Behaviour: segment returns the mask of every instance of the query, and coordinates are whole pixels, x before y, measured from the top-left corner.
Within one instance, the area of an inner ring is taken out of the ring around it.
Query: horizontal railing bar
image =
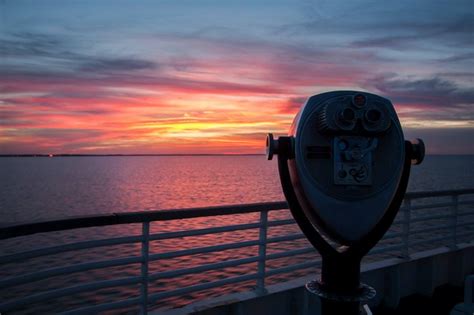
[[[259,228],[261,224],[258,222],[253,223],[236,225],[223,226],[185,231],[170,232],[150,235],[150,240],[159,240],[180,237],[196,236],[200,235],[213,234],[225,232],[243,230],[248,229]],[[283,220],[277,220],[268,222],[267,226],[270,227],[294,224],[297,222],[293,219],[287,219]]]
[[[184,275],[191,274],[213,270],[225,268],[238,266],[244,264],[256,262],[259,260],[259,256],[254,256],[246,258],[232,260],[204,265],[202,265],[195,267],[179,269],[151,274],[148,277],[150,281],[153,280],[167,278],[175,277]]]
[[[233,249],[251,246],[255,246],[261,243],[257,240],[252,240],[254,241],[249,241],[210,246],[186,249],[181,250],[172,252],[161,253],[150,255],[149,258],[150,261],[160,259],[166,259],[197,254],[201,254],[224,250]],[[297,234],[293,234],[275,237],[267,239],[267,244],[285,241],[289,241],[306,238],[303,234],[299,233]]]
[[[125,300],[114,302],[105,303],[97,305],[85,307],[64,312],[60,313],[62,315],[82,315],[95,314],[99,312],[130,306],[136,305],[140,304],[141,300],[140,297],[136,297]]]
[[[284,210],[288,209],[287,203],[283,201],[278,202],[273,202],[231,205],[183,209],[155,210],[136,212],[124,212],[75,217],[62,218],[53,220],[45,221],[16,223],[9,226],[0,227],[0,239],[4,239],[38,233],[65,230],[89,227],[121,224],[136,223],[155,221],[165,221],[170,220],[212,216],[251,213],[263,211]],[[474,194],[474,189],[463,189],[459,190],[430,191],[424,192],[410,192],[405,194],[405,199],[414,199],[439,196],[448,196],[457,195]]]
[[[114,245],[137,242],[141,241],[142,236],[131,236],[129,237],[124,237],[111,239],[95,240],[77,243],[61,245],[48,248],[39,249],[0,257],[0,264],[8,263],[42,256],[55,254],[70,251],[110,245]],[[237,230],[242,229],[258,228],[261,223],[248,224],[236,225],[227,227],[227,226],[216,228],[205,229],[157,234],[150,236],[150,240],[165,239],[175,237],[194,236],[202,234],[209,234],[209,230],[215,229],[215,233]],[[268,225],[275,226],[294,223],[294,220],[280,220],[278,221],[270,221]],[[164,235],[161,237],[157,236]]]
[[[419,222],[433,220],[440,219],[444,219],[453,217],[453,215],[451,214],[444,214],[440,215],[432,215],[416,217],[411,219],[410,222],[410,223],[414,223]]]
[[[260,244],[258,240],[251,240],[253,241],[248,241],[218,245],[188,249],[178,251],[170,252],[163,253],[153,254],[149,256],[149,260],[151,261],[159,259],[166,259],[196,254],[207,253],[217,251],[246,247],[251,246],[255,246]],[[305,238],[304,234],[298,233],[299,234],[294,234],[276,237],[267,239],[267,244],[271,243],[301,239]]]
[[[297,234],[293,234],[281,236],[270,238],[267,239],[267,244],[272,243],[280,242],[284,241],[288,241],[300,239],[305,239],[306,237],[301,233],[295,233]]]
[[[141,282],[141,277],[130,277],[119,279],[98,281],[80,285],[46,291],[46,292],[39,293],[28,296],[15,300],[9,302],[1,303],[0,306],[0,312],[6,312],[16,308],[22,306],[52,299],[60,297],[74,294],[86,291],[93,291],[104,288],[125,285],[135,284]]]
[[[312,247],[307,247],[305,248],[297,249],[295,250],[283,251],[276,253],[270,254],[266,256],[266,260],[269,260],[282,258],[299,255],[309,253],[317,253],[316,249]]]
[[[254,280],[258,278],[258,273],[249,274],[220,280],[189,286],[173,290],[150,294],[148,298],[149,302],[153,302],[157,300],[179,295],[187,294],[192,292],[204,290],[229,284],[247,281]]]
[[[142,236],[129,236],[125,237],[113,238],[107,239],[93,240],[74,243],[66,244],[43,248],[2,256],[0,258],[0,264],[3,264],[15,262],[32,258],[61,253],[69,251],[93,248],[97,247],[108,246],[131,243],[139,242],[142,240]]]
[[[406,223],[403,219],[397,219],[399,220],[394,220],[392,224],[392,226]]]
[[[4,227],[0,227],[0,239],[4,239],[38,233],[73,229],[89,227],[146,222],[157,221],[163,221],[201,217],[250,213],[254,213],[262,211],[284,210],[289,208],[286,202],[268,202],[264,203],[243,204],[182,209],[160,210],[155,210],[135,212],[124,212],[76,217],[71,217],[46,221],[19,223]]]
[[[369,252],[369,255],[374,254],[378,254],[387,252],[400,249],[403,248],[404,244],[396,244],[392,245],[388,245],[380,247],[376,247]],[[411,246],[411,243],[410,244]]]
[[[410,241],[410,246],[413,246],[422,244],[430,242],[435,242],[444,240],[445,241],[450,241],[451,237],[450,235],[444,235],[446,236],[442,236],[434,238],[426,239],[415,241]]]
[[[269,227],[281,226],[283,225],[296,224],[296,221],[293,219],[282,219],[284,220],[279,220],[269,221],[267,225]]]
[[[417,205],[412,205],[410,209],[412,210],[431,209],[439,208],[444,207],[450,207],[456,204],[452,202],[446,202],[444,203],[440,203]]]
[[[474,194],[474,189],[469,189],[450,190],[432,191],[409,192],[405,194],[405,198],[410,199],[416,199],[430,197],[448,196],[455,195]]]
[[[467,221],[465,222],[459,223],[455,226],[459,227],[468,226],[473,226],[474,228],[474,221]]]
[[[392,232],[385,234],[381,240],[383,240],[395,238],[402,236],[403,236],[403,232]]]
[[[166,278],[188,274],[223,268],[236,266],[239,265],[258,261],[258,256],[241,259],[223,262],[206,265],[193,268],[189,268],[164,272],[156,273],[149,276],[149,280],[154,280],[160,278]],[[294,250],[293,250],[267,255],[266,258],[268,260],[281,258],[303,254],[312,252],[316,253],[315,248],[310,247]]]
[[[149,275],[149,280],[154,280],[160,278],[167,278],[179,276],[188,274],[201,272],[223,268],[236,266],[249,263],[257,262],[259,258],[257,255],[252,257],[246,258],[228,261],[210,264],[192,268],[188,268],[157,273]],[[306,248],[288,251],[267,255],[266,258],[267,260],[281,258],[312,252],[316,253],[315,249],[311,247]]]
[[[454,227],[454,225],[450,224],[446,225],[438,225],[430,227],[425,228],[415,229],[410,230],[410,235],[415,234],[430,232],[440,230],[444,230],[449,229]]]
[[[294,264],[292,265],[279,268],[271,269],[266,270],[266,276],[272,276],[278,274],[290,272],[298,270],[303,269],[314,267],[319,267],[321,264],[321,260],[317,259],[319,260],[304,262],[305,263]]]
[[[191,230],[185,231],[185,230],[173,232],[169,232],[157,234],[150,235],[149,239],[150,241],[155,240],[160,240],[180,237],[184,237],[204,235],[220,233],[241,230],[252,229],[260,227],[260,223],[256,222],[256,223],[243,224],[235,225],[223,226]]]
[[[465,200],[461,201],[458,201],[458,205],[469,205],[474,204],[474,200]]]
[[[468,200],[464,201],[458,201],[457,203],[453,202],[437,203],[431,204],[414,205],[409,209],[413,210],[430,209],[444,207],[450,207],[456,205],[469,205],[474,204],[474,200]]]
[[[463,232],[457,233],[456,237],[457,235],[458,239],[459,237],[472,236],[470,235],[474,236],[474,231],[465,231],[467,232]],[[471,240],[472,243],[474,240]]]
[[[72,265],[64,267],[54,268],[49,269],[31,273],[26,273],[19,276],[15,276],[7,278],[0,280],[0,288],[4,289],[5,288],[39,280],[60,275],[67,274],[95,269],[125,265],[135,263],[140,263],[142,260],[142,258],[138,256],[133,256],[131,257],[121,258],[117,259],[100,261],[95,261],[91,262]]]
[[[463,216],[474,215],[474,211],[459,211],[457,214],[457,216]]]
[[[170,252],[160,253],[149,255],[149,260],[151,261],[159,259],[166,259],[190,255],[206,253],[225,250],[259,245],[259,240],[251,240],[253,241],[248,241],[218,245],[211,246],[205,247],[194,248],[176,251]]]

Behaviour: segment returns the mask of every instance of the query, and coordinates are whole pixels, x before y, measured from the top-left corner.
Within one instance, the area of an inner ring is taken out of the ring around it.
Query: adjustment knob
[[[278,154],[279,143],[278,140],[274,140],[273,134],[272,133],[268,133],[270,134],[267,134],[266,143],[266,152],[267,160],[272,160],[274,154]]]
[[[416,138],[415,140],[411,140],[410,142],[412,146],[412,151],[411,162],[413,165],[417,165],[421,164],[425,156],[425,145],[422,139]]]
[[[294,152],[294,138],[289,136],[282,136],[275,140],[273,134],[269,133],[266,139],[266,155],[268,160],[272,160],[273,156],[276,154],[284,155],[290,159],[293,159],[295,155]]]

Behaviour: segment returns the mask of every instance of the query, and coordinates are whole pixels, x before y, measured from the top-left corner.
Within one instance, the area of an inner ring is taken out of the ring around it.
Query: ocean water
[[[273,201],[280,201],[284,199],[280,186],[276,161],[267,161],[264,156],[182,156],[178,157],[71,157],[41,158],[0,158],[0,225],[7,225],[15,222],[112,212],[152,210]],[[428,156],[422,165],[413,167],[408,190],[414,191],[474,188],[474,156]],[[140,243],[134,243],[62,253],[1,265],[0,279],[35,271],[74,264],[140,255]],[[141,224],[128,224],[39,234],[0,241],[0,256],[31,249],[88,240],[141,234]],[[0,288],[0,300],[15,299],[29,294],[76,285],[80,283],[136,276],[140,276],[140,263],[102,269],[97,269],[58,276],[7,289]],[[53,313],[83,306],[120,300],[138,296],[140,289],[138,284],[91,291],[28,305],[13,314]],[[154,241],[149,244],[151,254],[258,239],[258,229],[252,229],[193,237]],[[244,248],[154,261],[149,264],[150,273],[162,272],[222,261],[251,257],[258,255],[258,245]],[[168,279],[159,278],[150,282],[148,290],[151,294],[211,281],[256,272],[256,262],[239,266]],[[258,213],[163,222],[153,222],[150,227],[152,233],[204,228],[224,225],[258,222]],[[177,307],[196,301],[234,292],[250,290],[256,286],[254,280],[162,300],[150,304],[150,309]],[[319,258],[317,252],[267,261],[267,270],[309,261]],[[267,255],[293,249],[308,247],[309,243],[304,239],[268,244]],[[314,267],[305,270],[273,276],[265,280],[267,285],[316,273]],[[300,232],[295,224],[268,229],[268,238]],[[270,212],[269,220],[290,218],[289,211]],[[111,313],[136,313],[137,308],[131,307]],[[398,256],[398,252],[386,255]]]
[[[102,213],[196,207],[214,205],[277,201],[284,200],[279,181],[276,159],[268,162],[264,156],[168,156],[134,157],[112,157],[0,158],[0,224],[23,221],[40,220],[58,217],[84,215]],[[428,156],[421,165],[412,167],[408,191],[455,189],[474,187],[474,156]]]

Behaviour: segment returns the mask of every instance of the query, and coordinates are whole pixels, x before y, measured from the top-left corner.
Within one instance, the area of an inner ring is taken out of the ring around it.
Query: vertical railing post
[[[402,234],[403,232],[402,241],[403,239],[402,257],[408,259],[409,257],[409,237],[410,231],[411,209],[411,200],[409,197],[405,197],[403,209],[403,229]]]
[[[452,201],[453,205],[451,207],[451,235],[451,243],[450,248],[452,249],[456,249],[457,247],[457,229],[458,201],[458,196],[459,195],[455,194],[452,197]]]
[[[148,275],[149,253],[149,230],[150,222],[147,221],[142,223],[142,231],[141,254],[141,259],[142,257],[141,267],[141,314],[145,315],[147,314],[148,300]]]
[[[258,276],[257,281],[256,290],[258,294],[262,294],[266,293],[265,284],[266,249],[267,241],[267,235],[268,211],[264,210],[260,212],[260,218],[259,241],[259,248],[258,271]]]

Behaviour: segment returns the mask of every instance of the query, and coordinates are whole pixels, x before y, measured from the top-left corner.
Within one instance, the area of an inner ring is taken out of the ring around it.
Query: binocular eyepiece
[[[359,93],[351,97],[331,99],[322,104],[318,110],[317,116],[318,122],[317,127],[319,132],[325,134],[343,134],[366,135],[371,135],[383,133],[389,128],[391,123],[389,109],[385,103],[376,101],[368,103],[366,95]]]

